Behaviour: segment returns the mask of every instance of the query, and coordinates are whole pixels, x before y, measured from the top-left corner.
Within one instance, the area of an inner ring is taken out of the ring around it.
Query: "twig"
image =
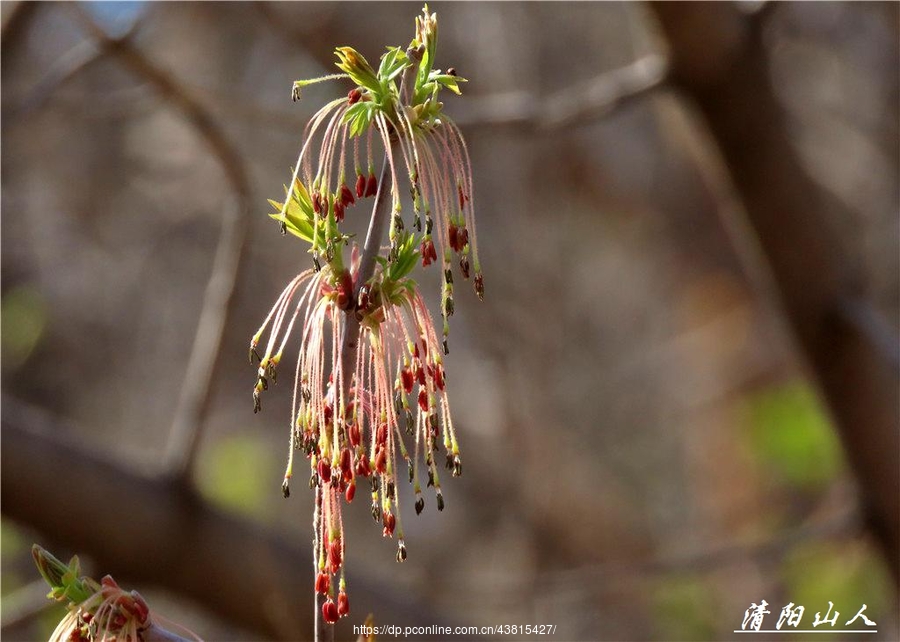
[[[459,126],[468,128],[487,127],[515,127],[528,130],[543,131],[562,129],[608,114],[640,98],[657,89],[668,80],[668,62],[666,57],[658,54],[649,54],[623,67],[602,73],[587,82],[564,89],[544,99],[539,98],[528,92],[512,92],[468,100],[468,110],[461,112],[455,120]]]
[[[220,163],[237,201],[225,214],[210,278],[205,291],[203,305],[174,418],[165,456],[165,467],[168,474],[183,481],[190,478],[210,401],[212,380],[220,354],[221,343],[238,272],[241,263],[252,203],[251,189],[245,166],[236,148],[203,105],[170,74],[156,66],[127,40],[110,38],[78,5],[72,5],[89,31],[102,48],[117,56],[126,67],[149,82],[167,99],[180,109],[188,121],[205,140]]]

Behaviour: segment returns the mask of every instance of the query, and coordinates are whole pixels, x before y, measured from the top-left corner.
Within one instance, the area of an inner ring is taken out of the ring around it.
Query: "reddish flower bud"
[[[476,273],[474,281],[474,286],[476,293],[480,300],[484,300],[484,288],[483,277],[481,273]]]
[[[353,193],[345,183],[341,188],[340,200],[343,206],[351,205],[355,203],[355,199]]]
[[[347,486],[345,494],[345,498],[348,503],[352,502],[355,496],[356,486],[355,482],[351,481]]]
[[[365,195],[366,197],[373,196],[377,195],[378,186],[378,182],[374,172],[369,175],[366,187]]]
[[[402,385],[404,390],[407,394],[411,392],[413,387],[414,381],[412,371],[408,368],[403,368],[401,371],[401,379]]]
[[[384,473],[386,469],[386,452],[384,448],[380,448],[376,455],[374,464],[376,472],[380,474]]]
[[[468,243],[468,233],[467,228],[463,227],[459,230],[458,237],[458,251],[462,251]]]
[[[434,249],[433,241],[429,239],[422,242],[420,249],[420,253],[422,258],[422,266],[426,267],[433,262],[432,256],[432,252]]]
[[[426,382],[424,369],[419,365],[416,372],[416,378],[420,386],[424,386]]]
[[[435,369],[435,377],[434,375],[435,384],[439,390],[444,391],[445,387],[444,371],[442,367],[437,366]]]
[[[322,206],[321,199],[320,195],[317,193],[313,195],[312,203],[315,214],[320,214],[322,210]]]
[[[458,189],[459,203],[460,209],[464,208],[465,202],[469,199],[464,192],[461,185],[458,185]]]
[[[315,591],[320,594],[327,594],[330,584],[330,579],[329,575],[323,572],[318,572],[315,582]]]
[[[418,404],[420,408],[423,412],[428,410],[428,398],[426,390],[420,389],[418,397]]]
[[[352,88],[348,93],[348,104],[352,105],[358,102],[362,95],[361,91],[357,88]]]
[[[394,532],[396,520],[395,516],[391,512],[386,512],[383,517],[383,522],[384,526],[383,531],[383,537],[392,537]]]
[[[460,269],[463,275],[464,279],[468,279],[470,275],[470,266],[468,258],[466,255],[461,255],[459,263]]]
[[[356,471],[357,475],[364,477],[369,477],[371,474],[371,470],[368,458],[365,453],[360,455],[357,461],[356,467]]]
[[[317,471],[319,476],[323,483],[328,483],[331,479],[331,468],[328,462],[324,459],[319,459],[317,466]]]
[[[338,596],[337,609],[339,616],[343,617],[349,614],[349,610],[350,610],[348,597],[344,591],[340,591]]]
[[[335,539],[330,542],[329,547],[329,561],[332,573],[337,573],[342,563],[342,554],[341,539]]]
[[[385,445],[387,437],[387,424],[382,423],[378,428],[376,432],[376,445],[381,446]]]
[[[359,445],[361,439],[360,432],[360,428],[358,424],[354,422],[350,425],[349,430],[349,441],[351,446],[355,447]]]
[[[360,173],[357,178],[355,189],[357,198],[361,198],[364,196],[366,188],[366,177]]]
[[[452,223],[451,223],[448,230],[449,246],[455,251],[459,251],[458,244],[458,228]]]
[[[322,612],[324,621],[329,624],[333,624],[337,622],[339,616],[337,607],[330,597],[322,606]]]
[[[345,206],[341,200],[335,200],[334,206],[335,220],[338,222],[342,222],[344,219],[344,214]]]

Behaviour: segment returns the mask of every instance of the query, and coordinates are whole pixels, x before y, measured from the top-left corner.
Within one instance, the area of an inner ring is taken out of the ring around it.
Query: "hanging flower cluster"
[[[458,127],[445,115],[438,97],[444,88],[458,94],[462,79],[452,70],[434,69],[437,21],[426,9],[416,21],[416,36],[409,48],[389,47],[376,71],[361,54],[346,46],[336,49],[340,73],[293,84],[294,100],[306,85],[330,79],[349,79],[353,85],[347,96],[327,103],[309,121],[284,203],[270,201],[283,230],[308,242],[314,266],[290,280],[250,343],[250,361],[260,364],[253,394],[255,412],[261,409],[261,393],[273,382],[290,337],[299,332],[300,350],[295,372],[288,463],[282,492],[288,497],[295,450],[302,451],[310,463],[310,487],[316,491],[315,529],[316,563],[315,590],[325,596],[321,615],[329,624],[350,612],[344,573],[345,545],[341,506],[354,500],[359,485],[371,491],[371,511],[384,536],[398,538],[397,561],[407,558],[397,488],[403,477],[414,486],[416,514],[425,508],[422,485],[433,487],[438,510],[445,508],[436,460],[442,448],[446,466],[457,477],[461,472],[460,453],[450,413],[443,358],[448,351],[449,318],[453,313],[453,262],[464,280],[474,275],[474,289],[481,299],[485,290],[476,245],[472,175],[468,152]],[[341,225],[354,205],[374,196],[373,217],[389,216],[389,247],[361,255]],[[438,262],[442,267],[441,308],[443,326],[440,334],[411,274],[419,261],[425,267]],[[410,226],[401,212],[406,186],[414,215]],[[375,153],[385,156],[381,180],[375,175]]]

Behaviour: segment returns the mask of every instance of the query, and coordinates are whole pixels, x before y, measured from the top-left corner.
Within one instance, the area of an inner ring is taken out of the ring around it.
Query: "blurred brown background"
[[[463,477],[445,483],[446,511],[405,512],[409,560],[399,566],[362,500],[348,506],[347,569],[352,612],[336,629],[341,640],[371,611],[379,625],[556,624],[556,640],[730,639],[751,602],[769,601],[771,629],[784,603],[805,604],[804,629],[833,602],[843,624],[865,603],[882,639],[897,639],[898,329],[900,325],[898,190],[898,5],[894,3],[729,4],[433,3],[441,24],[437,64],[469,78],[462,97],[444,99],[468,139],[475,173],[478,225],[487,292],[484,304],[459,287],[447,373],[465,464]],[[300,487],[288,501],[281,497],[290,397],[287,385],[268,392],[263,414],[253,416],[246,345],[282,286],[310,260],[267,216],[266,197],[278,198],[297,154],[304,124],[319,104],[347,90],[337,84],[310,87],[299,104],[289,102],[291,81],[331,70],[333,46],[349,44],[374,61],[386,45],[409,43],[416,3],[108,3],[95,5],[11,3],[2,4],[2,633],[5,640],[46,638],[62,611],[46,603],[27,549],[36,541],[63,557],[79,552],[91,572],[141,590],[153,607],[209,640],[306,639],[312,634],[311,494]]]

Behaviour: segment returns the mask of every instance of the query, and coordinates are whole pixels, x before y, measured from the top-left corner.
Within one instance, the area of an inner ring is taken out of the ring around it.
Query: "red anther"
[[[319,459],[317,466],[317,471],[319,476],[323,483],[328,483],[331,479],[331,468],[328,462],[324,459]]]
[[[108,588],[119,589],[119,586],[112,576],[106,574],[101,580],[101,587]]]
[[[112,621],[112,627],[116,629],[121,629],[127,624],[127,618],[123,613],[119,613],[115,615]]]
[[[345,492],[345,498],[348,503],[352,502],[355,496],[356,486],[355,482],[351,481],[348,485]]]
[[[329,575],[323,572],[318,572],[315,582],[315,591],[320,594],[327,594],[330,584],[330,579]]]
[[[345,448],[341,450],[340,459],[340,466],[341,470],[345,472],[349,472],[352,470],[351,461],[351,454],[349,448]]]
[[[444,371],[442,367],[437,366],[435,369],[435,375],[434,377],[437,388],[442,391],[445,389]]]
[[[356,471],[357,475],[364,477],[369,477],[371,474],[371,470],[369,462],[367,455],[364,453],[359,456],[356,465]]]
[[[360,428],[358,424],[354,422],[350,425],[348,433],[349,433],[349,441],[351,446],[355,447],[359,445],[361,438],[360,432]]]
[[[420,356],[420,355],[418,343],[414,343],[414,356],[417,360]]]
[[[344,219],[344,213],[345,206],[342,201],[336,199],[334,206],[335,220],[338,222],[342,222]]]
[[[422,242],[420,249],[422,260],[422,266],[426,267],[433,262],[432,255],[433,250],[434,252],[434,246],[432,241],[429,239]]]
[[[367,197],[376,195],[378,188],[378,182],[374,172],[369,175],[366,187],[365,196]]]
[[[385,448],[380,448],[377,453],[375,459],[374,466],[375,464],[375,469],[379,474],[383,474],[386,469],[386,452]]]
[[[414,382],[413,374],[409,368],[403,368],[401,371],[401,380],[404,391],[408,394],[412,391],[413,386]]]
[[[357,178],[355,189],[356,191],[356,196],[359,198],[363,198],[365,194],[366,186],[366,177],[360,173]]]
[[[338,487],[338,492],[343,494],[346,490],[347,485],[345,479],[344,481],[344,477],[342,477],[339,482]]]
[[[353,193],[345,183],[344,183],[341,188],[340,200],[343,206],[351,205],[355,203],[355,199]]]
[[[460,258],[459,266],[464,278],[464,279],[468,279],[470,275],[470,266],[469,261],[467,256],[463,255]]]
[[[341,539],[335,539],[330,542],[329,547],[329,561],[332,573],[337,573],[342,563],[342,554]]]
[[[334,414],[333,406],[329,403],[325,403],[323,410],[324,420],[326,424],[331,422]]]
[[[464,208],[465,202],[469,199],[464,192],[461,185],[458,188],[458,192],[460,209]]]
[[[381,446],[385,445],[387,437],[387,424],[381,424],[378,428],[376,434],[376,445]]]
[[[458,251],[462,251],[468,243],[468,233],[467,228],[463,227],[459,230],[458,237]]]
[[[424,386],[426,382],[424,369],[419,365],[416,372],[416,378],[420,386]]]
[[[320,214],[322,210],[322,204],[320,199],[320,195],[317,193],[313,195],[312,203],[315,214]]]
[[[452,222],[449,226],[448,231],[449,244],[451,248],[455,251],[459,251],[458,244],[458,228]]]
[[[474,281],[474,287],[477,295],[481,301],[484,297],[484,286],[483,277],[481,273],[476,273]]]
[[[145,623],[149,615],[149,607],[143,597],[138,592],[133,590],[131,594],[134,600],[133,606],[136,612],[136,617],[141,624]]]
[[[383,518],[383,522],[384,526],[383,531],[383,537],[392,537],[394,532],[396,519],[394,515],[389,512],[385,512]]]
[[[357,88],[352,88],[348,93],[348,104],[352,105],[359,101],[362,95],[361,91]]]
[[[418,405],[422,411],[428,411],[428,396],[426,390],[420,389],[418,397]]]
[[[338,618],[338,610],[335,604],[330,597],[323,605],[322,608],[323,618],[326,623],[333,624],[337,622]]]
[[[337,609],[339,616],[343,617],[349,614],[349,610],[350,610],[348,597],[344,591],[340,591],[338,596]]]

